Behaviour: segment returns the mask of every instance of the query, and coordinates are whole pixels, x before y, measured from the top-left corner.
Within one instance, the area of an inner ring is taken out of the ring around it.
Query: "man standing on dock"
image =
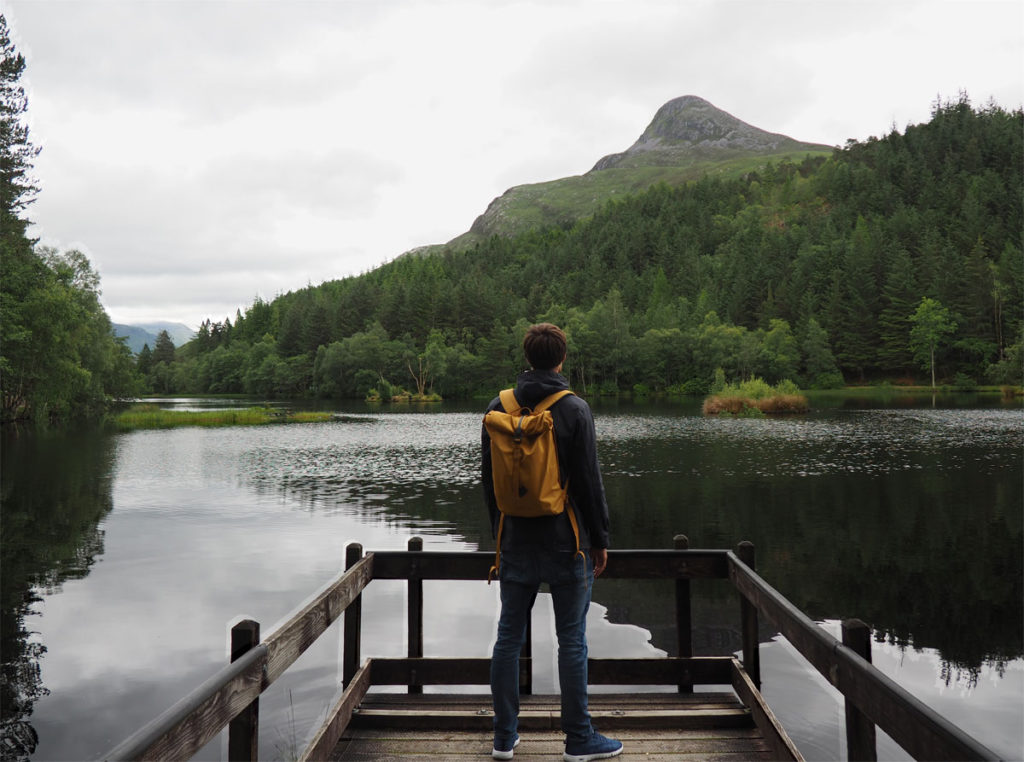
[[[558,667],[561,696],[561,726],[566,735],[564,761],[583,762],[613,757],[622,752],[622,743],[595,732],[588,709],[588,689],[586,623],[594,578],[606,567],[609,538],[609,515],[597,457],[596,436],[592,413],[586,402],[570,393],[551,404],[561,484],[568,482],[567,499],[563,511],[555,515],[532,517],[501,515],[495,493],[492,466],[491,439],[485,427],[482,434],[482,480],[493,531],[498,540],[501,610],[491,662],[491,684],[494,712],[493,759],[510,760],[518,743],[519,683],[519,655],[524,644],[531,611],[542,581],[548,584],[552,598],[558,643]],[[531,410],[552,394],[568,389],[568,381],[560,373],[567,354],[566,334],[555,325],[544,323],[529,327],[522,345],[531,369],[519,375],[514,392],[515,403]],[[488,412],[505,408],[499,396],[491,402]]]

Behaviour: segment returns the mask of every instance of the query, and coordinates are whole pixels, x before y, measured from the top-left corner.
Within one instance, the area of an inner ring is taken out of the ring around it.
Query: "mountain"
[[[831,152],[829,146],[798,141],[784,135],[768,132],[752,126],[717,108],[704,99],[690,94],[668,102],[659,109],[651,123],[637,141],[625,152],[606,156],[599,160],[592,171],[596,172],[609,169],[660,166],[687,166],[705,161],[718,162],[753,156],[768,156],[777,154]]]
[[[515,186],[491,202],[486,211],[474,221],[469,231],[447,243],[448,248],[466,248],[492,235],[508,236],[541,226],[567,224],[592,215],[610,199],[642,191],[660,182],[677,185],[705,176],[736,176],[757,168],[770,161],[801,160],[808,155],[830,155],[834,147],[799,141],[784,135],[767,132],[744,122],[697,96],[687,95],[672,100],[662,106],[636,142],[626,151],[605,156],[586,174],[542,183]]]
[[[176,347],[184,344],[195,337],[195,331],[184,324],[169,322],[157,322],[137,325],[129,324],[112,324],[114,335],[126,337],[128,346],[134,353],[138,353],[146,343],[153,350],[158,334],[165,329]]]

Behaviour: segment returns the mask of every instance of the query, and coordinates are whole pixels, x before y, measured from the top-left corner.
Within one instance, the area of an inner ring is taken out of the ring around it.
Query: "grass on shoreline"
[[[186,411],[162,409],[152,404],[138,404],[112,418],[114,425],[118,430],[127,431],[141,429],[161,429],[192,426],[205,427],[218,427],[248,425],[261,425],[274,423],[319,422],[332,420],[332,413],[315,411],[285,412],[265,407],[258,407],[230,410],[198,411]]]

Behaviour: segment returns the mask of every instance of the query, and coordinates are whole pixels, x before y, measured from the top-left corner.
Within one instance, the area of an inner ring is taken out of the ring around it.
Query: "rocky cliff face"
[[[801,142],[780,134],[770,133],[750,125],[717,108],[698,96],[688,95],[671,100],[660,108],[650,124],[634,145],[624,152],[606,156],[599,160],[592,171],[614,168],[631,168],[645,166],[684,166],[695,161],[791,150],[828,150],[828,146]]]

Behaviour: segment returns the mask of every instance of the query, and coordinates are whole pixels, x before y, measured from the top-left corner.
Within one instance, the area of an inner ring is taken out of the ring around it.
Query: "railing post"
[[[419,575],[418,564],[412,563],[408,584],[408,658],[423,658],[423,583]],[[423,539],[419,537],[411,537],[408,542],[407,549],[411,552],[423,551]],[[413,679],[408,686],[408,694],[419,694],[423,693],[423,687],[415,681],[415,669],[412,673]]]
[[[689,579],[678,578],[675,583],[675,600],[677,640],[677,656],[683,658],[693,658],[692,641],[691,587]],[[683,693],[693,693],[693,683],[688,671],[686,677],[678,684],[678,692]],[[688,537],[683,534],[679,534],[674,537],[674,549],[679,550],[688,550],[689,544]]]
[[[343,685],[347,687],[358,670],[360,665],[361,625],[361,605],[362,597],[361,592],[346,609],[344,616],[343,667]],[[361,560],[363,552],[362,544],[352,543],[346,547],[346,571],[350,569]]]
[[[761,685],[759,652],[758,623],[758,615],[756,607],[741,594],[740,598],[741,618],[741,628],[743,648],[743,665],[755,686],[760,689]],[[737,545],[736,556],[753,571],[755,570],[755,546],[750,541],[742,541]]]
[[[846,734],[848,758],[851,762],[874,762],[877,758],[875,725],[852,703],[850,699],[846,697],[845,702]],[[842,643],[864,659],[868,663],[872,663],[871,654],[870,627],[859,619],[847,619],[842,622]]]
[[[228,762],[257,762],[258,756],[259,700],[257,697],[229,723],[228,744]],[[234,662],[260,642],[260,625],[256,620],[243,620],[232,627],[230,633],[230,662]]]

